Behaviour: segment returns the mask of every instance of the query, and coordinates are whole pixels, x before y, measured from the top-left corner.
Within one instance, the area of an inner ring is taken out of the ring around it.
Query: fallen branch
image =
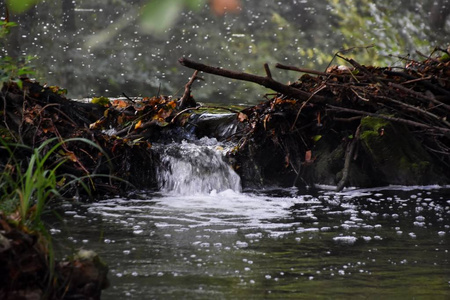
[[[210,66],[195,62],[185,58],[180,58],[179,61],[180,64],[189,68],[211,74],[233,79],[256,83],[265,87],[273,90],[286,96],[290,96],[302,101],[306,101],[309,100],[314,103],[334,103],[334,99],[318,95],[312,95],[312,94],[279,82],[272,79],[270,73],[268,70],[268,65],[265,69],[268,76],[263,77],[242,72],[238,72]]]

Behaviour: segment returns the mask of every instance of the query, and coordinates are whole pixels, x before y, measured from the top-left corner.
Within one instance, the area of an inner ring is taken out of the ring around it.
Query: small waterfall
[[[159,180],[162,186],[161,190],[167,192],[172,192],[185,195],[200,194],[208,194],[214,191],[218,192],[230,189],[236,191],[241,191],[241,187],[240,178],[232,168],[223,160],[224,152],[223,148],[219,145],[215,139],[203,138],[195,143],[191,142],[174,143],[160,147],[161,159],[161,165],[158,171]]]

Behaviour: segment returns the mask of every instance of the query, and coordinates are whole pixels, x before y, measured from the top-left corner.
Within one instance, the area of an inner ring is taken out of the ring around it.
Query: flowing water
[[[109,275],[111,286],[103,292],[103,299],[267,299],[450,299],[450,189],[435,186],[419,187],[393,187],[373,189],[350,189],[338,194],[325,186],[318,190],[277,189],[241,192],[237,175],[220,160],[223,145],[186,143],[164,146],[163,165],[160,174],[164,192],[142,192],[129,199],[115,198],[89,204],[67,204],[65,222],[52,230],[55,239],[74,248],[82,247],[97,251],[110,267]]]

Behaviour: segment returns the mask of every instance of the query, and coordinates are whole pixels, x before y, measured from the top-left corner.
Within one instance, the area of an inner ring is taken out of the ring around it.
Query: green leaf
[[[167,29],[174,24],[177,18],[180,14],[183,8],[184,0],[151,0],[143,9],[141,15],[141,24],[144,30],[151,32],[162,32]]]
[[[18,85],[16,86],[20,87],[18,88],[22,90],[23,88],[23,84],[22,80],[18,79],[13,81]]]
[[[9,10],[14,13],[22,13],[30,9],[39,2],[42,0],[7,0],[7,3],[6,1]]]
[[[313,141],[315,142],[319,141],[322,137],[322,135],[316,135],[312,137]]]

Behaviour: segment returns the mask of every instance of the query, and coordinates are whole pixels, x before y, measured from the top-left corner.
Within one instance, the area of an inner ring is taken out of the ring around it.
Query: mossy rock
[[[360,139],[366,153],[371,161],[374,168],[379,171],[384,180],[388,184],[413,185],[419,185],[437,183],[444,181],[442,175],[437,172],[433,161],[429,154],[425,151],[421,144],[405,126],[401,124],[391,122],[382,118],[370,117],[366,117],[361,120],[361,128]]]

